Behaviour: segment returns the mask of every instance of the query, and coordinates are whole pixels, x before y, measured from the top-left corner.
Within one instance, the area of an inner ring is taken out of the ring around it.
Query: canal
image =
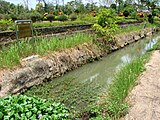
[[[100,97],[101,96],[105,93],[106,93],[108,88],[112,82],[117,72],[117,71],[121,70],[122,66],[130,62],[134,59],[141,56],[146,53],[146,51],[150,49],[156,44],[160,37],[160,36],[156,35],[154,35],[154,36],[146,38],[143,39],[137,42],[131,44],[122,49],[121,49],[110,54],[98,61],[96,61],[92,63],[87,64],[73,71],[69,72],[63,76],[58,78],[53,79],[53,80],[38,86],[34,86],[24,93],[26,95],[32,96],[34,95],[38,96],[42,98],[50,98],[55,101],[64,103],[66,106],[76,111],[76,112],[80,112],[84,111],[89,107],[96,103]]]

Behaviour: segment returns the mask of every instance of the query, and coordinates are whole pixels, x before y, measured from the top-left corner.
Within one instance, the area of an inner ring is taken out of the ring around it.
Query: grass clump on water
[[[35,54],[43,55],[57,50],[65,48],[69,48],[79,44],[83,44],[85,42],[91,42],[93,38],[94,38],[92,34],[77,33],[69,36],[58,37],[44,38],[36,38],[33,40],[22,40],[15,44],[11,44],[11,45],[7,47],[3,46],[1,50],[0,51],[0,68],[5,68],[9,67],[10,68],[14,66],[19,64],[20,60],[21,59],[28,56]]]

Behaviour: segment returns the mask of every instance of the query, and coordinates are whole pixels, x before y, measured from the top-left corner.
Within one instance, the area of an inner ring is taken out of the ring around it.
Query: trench
[[[79,113],[83,112],[89,108],[97,102],[101,97],[104,93],[106,93],[115,76],[116,73],[126,64],[130,62],[137,57],[139,57],[145,54],[147,50],[151,49],[156,44],[160,37],[159,35],[154,35],[154,36],[142,39],[125,47],[125,48],[121,49],[110,54],[98,61],[93,62],[85,65],[75,70],[68,73],[61,77],[55,79],[44,84],[36,86],[34,86],[25,92],[24,94],[30,96],[36,95],[42,98],[49,98],[57,102],[59,102],[63,103],[68,107],[77,113]]]

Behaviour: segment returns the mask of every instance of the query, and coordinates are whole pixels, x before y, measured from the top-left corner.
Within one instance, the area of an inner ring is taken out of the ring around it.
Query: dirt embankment
[[[129,114],[126,115],[125,120],[160,120],[160,50],[159,52],[158,50],[154,52],[150,60],[146,65],[145,68],[147,69],[141,75],[138,80],[138,84],[131,92],[128,98],[129,102],[131,105],[131,107],[129,111]]]
[[[21,92],[30,87],[34,85],[37,85],[49,80],[53,79],[55,77],[61,76],[67,72],[76,68],[82,65],[100,58],[106,51],[108,54],[108,50],[102,51],[104,50],[99,47],[98,48],[95,44],[91,44],[85,43],[84,44],[76,46],[73,48],[66,49],[61,51],[55,52],[45,57],[41,57],[37,55],[26,58],[22,60],[21,61],[21,66],[15,69],[9,70],[1,70],[0,73],[0,97],[2,97],[10,93],[12,94]],[[151,29],[146,29],[137,32],[133,32],[121,35],[119,35],[115,36],[115,38],[116,44],[109,44],[110,46],[110,50],[115,50],[123,47],[128,44],[138,40],[152,34],[153,30]],[[102,41],[98,41],[105,45],[106,43]]]

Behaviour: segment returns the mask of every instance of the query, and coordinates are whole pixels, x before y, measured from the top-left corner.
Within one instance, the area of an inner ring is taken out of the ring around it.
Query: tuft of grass
[[[125,99],[130,91],[135,85],[135,83],[138,77],[145,69],[144,65],[149,59],[150,54],[148,52],[147,54],[141,57],[134,60],[130,63],[124,66],[117,74],[112,85],[110,86],[108,94],[107,103],[108,101],[106,111],[108,116],[110,116],[112,118],[117,119],[123,117],[127,113],[128,105],[125,101]]]
[[[90,34],[79,33],[68,36],[59,37],[43,38],[36,38],[33,40],[22,40],[15,44],[11,44],[10,46],[6,47],[2,47],[2,49],[0,51],[0,68],[4,68],[8,67],[10,68],[14,66],[19,64],[20,59],[31,55],[36,54],[42,55],[47,54],[54,51],[65,48],[69,48],[75,46],[79,44],[82,44],[86,42],[92,42],[92,39],[96,36],[94,36],[91,34]]]

